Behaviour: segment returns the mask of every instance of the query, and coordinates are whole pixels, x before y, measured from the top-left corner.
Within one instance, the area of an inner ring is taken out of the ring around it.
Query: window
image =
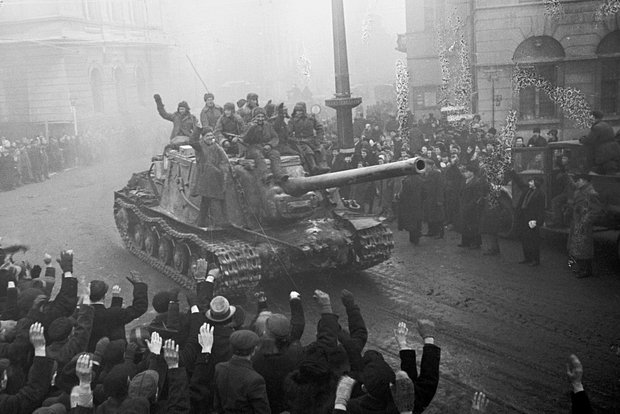
[[[117,98],[118,110],[121,111],[125,109],[127,101],[126,96],[125,81],[123,69],[117,66],[114,70],[114,76],[115,86]]]
[[[103,92],[102,87],[102,78],[101,73],[99,69],[92,69],[90,76],[90,83],[93,102],[93,108],[95,112],[103,112],[104,110]]]
[[[554,103],[544,91],[533,87],[528,87],[519,91],[519,103],[521,120],[531,120],[539,118],[555,118],[557,115],[556,105]],[[555,85],[557,84],[557,71],[555,65],[535,65],[535,69],[538,74]]]
[[[597,49],[597,53],[601,62],[601,98],[600,107],[603,112],[609,114],[620,114],[620,58],[617,56],[620,55],[620,30],[609,33],[601,41]]]

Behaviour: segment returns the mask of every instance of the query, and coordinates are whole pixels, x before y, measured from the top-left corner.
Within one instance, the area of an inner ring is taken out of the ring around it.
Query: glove
[[[321,309],[321,313],[333,313],[331,305],[331,301],[329,296],[328,294],[317,289],[314,293],[314,298],[317,302],[319,305]]]
[[[154,97],[155,102],[159,104],[162,102],[161,96],[159,94],[155,94]]]
[[[130,275],[126,277],[129,282],[133,285],[137,284],[138,283],[144,283],[140,274],[136,271],[130,271]]]
[[[343,305],[347,308],[351,307],[355,305],[354,299],[354,295],[349,291],[345,289],[343,289],[341,293],[341,298]]]
[[[299,293],[295,291],[291,291],[289,296],[289,300],[295,300],[293,299],[301,300],[300,295]]]
[[[340,378],[337,388],[336,393],[335,404],[334,408],[336,409],[345,410],[351,395],[353,387],[356,381],[352,378],[345,375]]]
[[[61,251],[60,258],[56,260],[59,264],[61,268],[63,273],[67,273],[68,272],[72,273],[73,271],[73,250],[72,250]]]
[[[93,360],[99,363],[101,363],[104,354],[110,342],[109,338],[107,337],[102,337],[96,344]]]

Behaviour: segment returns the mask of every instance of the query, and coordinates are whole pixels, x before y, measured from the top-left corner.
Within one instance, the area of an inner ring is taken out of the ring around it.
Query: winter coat
[[[178,111],[172,114],[165,111],[163,104],[159,103],[157,105],[157,110],[161,117],[173,123],[173,128],[170,137],[172,139],[177,136],[185,136],[190,137],[193,131],[198,124],[197,118],[188,111],[184,114],[180,114]]]
[[[422,198],[423,188],[423,182],[420,175],[411,175],[403,179],[398,210],[398,217],[399,227],[409,231],[419,228],[416,223],[421,221],[423,217],[423,202]]]
[[[590,133],[585,137],[580,140],[584,145],[589,146],[592,152],[593,160],[595,164],[602,165],[609,161],[613,160],[620,161],[620,145],[615,140],[613,128],[607,123],[599,120],[592,125]]]
[[[480,231],[480,221],[482,210],[484,206],[484,200],[486,184],[481,178],[475,176],[468,182],[466,181],[464,186],[462,189],[460,198],[459,231],[462,235],[477,235]]]
[[[215,368],[215,403],[216,411],[222,413],[230,413],[267,414],[271,413],[267,396],[265,381],[262,376],[255,371],[252,367],[251,361],[241,357],[233,356],[230,361],[217,364]]]
[[[222,115],[217,121],[215,128],[215,134],[217,141],[221,144],[225,140],[230,140],[233,138],[227,134],[236,135],[241,135],[244,131],[245,125],[242,117],[235,113],[230,116]]]
[[[21,388],[17,394],[11,395],[4,393],[0,394],[0,413],[7,413],[23,414],[32,413],[36,408],[40,407],[50,387],[53,371],[53,359],[45,357],[34,357],[34,361],[30,369],[28,376],[28,382]]]
[[[431,169],[426,176],[423,177],[423,200],[424,220],[427,222],[443,222],[445,218],[444,201],[444,195],[445,183],[443,175],[439,170]]]
[[[203,128],[205,127],[209,127],[213,130],[216,126],[216,123],[223,114],[224,113],[223,108],[217,105],[209,106],[205,105],[201,111],[200,117],[200,121]]]
[[[224,199],[225,193],[226,172],[229,168],[227,155],[221,147],[215,143],[208,145],[200,140],[200,133],[198,129],[192,135],[190,142],[196,153],[196,171],[192,174],[190,186],[192,196],[200,196],[215,199]]]
[[[534,135],[528,140],[527,145],[529,147],[543,147],[547,146],[548,143],[545,138],[539,135]]]
[[[70,362],[73,357],[79,353],[86,351],[91,332],[94,314],[92,306],[82,304],[78,310],[77,319],[77,325],[72,332],[66,339],[49,344],[46,349],[46,355],[58,362],[58,371],[62,371],[63,367]]]
[[[272,125],[266,122],[262,125],[254,123],[250,123],[248,129],[245,133],[242,138],[246,145],[258,145],[256,146],[270,145],[273,149],[277,146],[279,142],[279,138]]]
[[[592,259],[594,255],[593,248],[593,224],[597,217],[601,212],[602,207],[599,199],[598,194],[590,183],[588,183],[574,192],[572,209],[573,213],[567,247],[569,256],[579,260],[583,260]]]
[[[102,304],[93,304],[94,312],[94,320],[89,344],[87,348],[88,352],[93,352],[97,343],[102,337],[106,336],[112,341],[120,339],[125,339],[125,325],[144,314],[148,307],[148,286],[144,283],[135,283],[133,287],[133,301],[132,305],[125,308],[119,307],[113,307],[107,308]]]
[[[302,111],[302,115],[295,115],[289,120],[288,127],[288,135],[292,141],[302,141],[310,146],[313,150],[317,150],[324,138],[324,132],[322,124],[313,116],[308,116],[306,113],[306,108],[305,103],[297,103],[293,113]]]
[[[526,206],[523,205],[530,189],[526,183],[524,183],[518,175],[513,173],[512,176],[513,183],[520,188],[521,194],[515,208],[515,220],[517,233],[520,235],[526,233],[529,228],[529,221],[536,220],[538,228],[543,225],[545,217],[545,196],[542,189],[537,188],[534,192]]]

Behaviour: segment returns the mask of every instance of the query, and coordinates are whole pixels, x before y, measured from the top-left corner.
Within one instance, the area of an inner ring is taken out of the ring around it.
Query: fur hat
[[[152,305],[154,309],[157,313],[162,313],[167,312],[170,300],[170,295],[168,291],[161,291],[154,295],[152,301]]]
[[[248,102],[244,99],[239,99],[236,103],[236,104],[238,108],[241,108]]]
[[[252,110],[252,117],[256,117],[259,113],[260,114],[266,115],[266,112],[264,108],[261,107],[257,107]]]
[[[75,325],[74,322],[75,322],[72,318],[64,317],[59,317],[53,321],[50,325],[48,329],[48,336],[51,343],[61,341],[67,338]]]
[[[187,102],[186,101],[182,101],[178,103],[177,109],[181,107],[182,107],[186,108],[187,112],[188,110],[189,112],[190,108]]]
[[[601,111],[595,110],[596,111],[592,111],[591,114],[595,119],[601,119],[605,116],[604,115]]]
[[[235,104],[231,102],[228,102],[224,104],[223,109],[225,110],[229,110],[233,112],[234,114],[235,110]]]
[[[248,93],[246,97],[246,101],[250,101],[252,99],[258,100],[258,94],[254,93]]]
[[[208,101],[206,100],[210,98],[213,99],[214,99],[214,94],[212,93],[205,93],[204,96],[204,101]]]
[[[129,397],[143,397],[149,399],[149,400],[157,395],[159,376],[156,370],[147,370],[137,374],[130,382],[128,393]]]

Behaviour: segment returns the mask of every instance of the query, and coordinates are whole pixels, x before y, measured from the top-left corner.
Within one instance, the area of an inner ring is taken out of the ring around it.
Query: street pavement
[[[307,316],[304,341],[310,342],[316,333],[317,310],[312,301],[312,290],[319,288],[331,294],[334,311],[341,315],[341,324],[346,327],[346,318],[339,294],[345,288],[353,292],[366,320],[369,331],[368,348],[383,351],[395,369],[398,365],[398,350],[392,332],[399,321],[407,322],[412,343],[421,358],[422,340],[416,335],[415,320],[423,318],[434,320],[437,326],[436,344],[442,348],[440,383],[436,397],[426,413],[462,413],[468,411],[474,391],[483,390],[492,399],[488,413],[544,413],[569,412],[569,399],[565,365],[571,352],[577,354],[584,366],[584,383],[594,405],[605,413],[620,405],[620,356],[614,352],[620,340],[620,279],[613,245],[597,244],[596,278],[575,279],[566,268],[565,239],[553,235],[544,242],[541,267],[533,268],[517,264],[521,259],[520,246],[516,241],[501,240],[502,255],[498,257],[483,256],[480,250],[460,250],[458,235],[450,231],[443,240],[423,239],[418,247],[409,244],[407,234],[394,229],[396,245],[392,259],[365,272],[345,275],[328,274],[299,276],[265,282],[264,288],[272,310],[287,313],[287,300],[290,289],[301,292]],[[141,272],[149,284],[149,295],[173,287],[174,283],[141,262],[124,249],[115,227],[112,213],[113,191],[124,186],[134,172],[148,169],[148,158],[143,155],[105,161],[91,167],[81,167],[55,175],[50,180],[0,194],[0,233],[4,243],[20,241],[30,245],[30,251],[15,259],[41,263],[44,252],[57,255],[60,250],[71,248],[75,251],[75,272],[86,287],[88,281],[96,278],[121,286],[125,303],[131,303],[131,286],[125,277],[131,269]],[[151,310],[132,325],[148,322],[155,314]],[[254,305],[246,305],[249,314],[254,311]]]

